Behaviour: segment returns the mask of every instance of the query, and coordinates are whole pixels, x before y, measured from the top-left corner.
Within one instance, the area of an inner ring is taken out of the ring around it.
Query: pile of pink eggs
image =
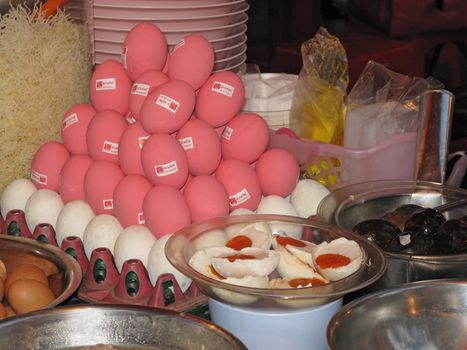
[[[92,75],[90,85],[91,104],[76,104],[63,115],[61,130],[63,143],[52,141],[42,145],[32,159],[31,180],[34,190],[24,184],[8,186],[2,195],[2,216],[12,209],[24,210],[28,227],[32,232],[37,224],[46,222],[54,227],[58,246],[68,235],[81,238],[88,260],[95,248],[106,247],[114,254],[117,267],[120,271],[126,258],[140,259],[147,267],[154,242],[190,224],[236,212],[240,214],[259,212],[264,213],[309,216],[297,207],[309,193],[304,184],[294,197],[288,198],[298,188],[300,167],[293,155],[282,149],[268,149],[270,130],[261,115],[240,113],[246,93],[240,76],[230,71],[212,73],[215,52],[204,36],[187,35],[169,54],[165,37],[155,24],[141,22],[128,33],[122,48],[122,61],[108,60],[97,66]],[[315,203],[328,193],[324,186],[307,179],[317,190]],[[159,270],[150,274],[152,283],[161,273],[172,271]]]

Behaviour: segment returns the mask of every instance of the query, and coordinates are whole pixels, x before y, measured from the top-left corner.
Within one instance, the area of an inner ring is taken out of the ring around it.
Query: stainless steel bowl
[[[0,234],[0,258],[5,264],[8,271],[16,265],[22,263],[31,263],[37,265],[43,269],[49,278],[49,282],[54,285],[53,289],[59,296],[44,308],[54,307],[69,299],[78,288],[82,279],[82,272],[78,262],[69,255],[57,247],[28,238],[17,237]]]
[[[435,281],[416,282],[368,295],[352,302],[343,307],[330,321],[327,330],[327,340],[330,350],[400,349],[429,350],[442,349],[457,350],[466,349],[467,339],[467,281],[443,280],[433,280]]]
[[[142,350],[164,350],[168,349],[187,350],[197,349],[214,350],[246,350],[245,346],[236,338],[222,329],[207,321],[196,317],[167,310],[138,306],[96,305],[79,305],[77,306],[65,306],[31,313],[9,319],[0,323],[0,349],[30,350],[34,349],[47,350],[67,349],[82,346],[88,346],[98,344],[110,344],[120,346],[138,346]]]
[[[404,204],[415,204],[425,207],[434,207],[467,197],[467,190],[451,187],[429,182],[415,181],[375,181],[352,185],[338,189],[323,199],[318,208],[318,216],[325,221],[347,231],[351,231],[356,224],[367,219],[381,218],[384,214]],[[385,252],[388,265],[387,271],[381,279],[369,289],[374,290],[393,286],[397,284],[415,281],[444,278],[456,278],[467,277],[467,254],[443,255],[413,255],[398,253]],[[449,220],[467,214],[467,204],[443,213]]]

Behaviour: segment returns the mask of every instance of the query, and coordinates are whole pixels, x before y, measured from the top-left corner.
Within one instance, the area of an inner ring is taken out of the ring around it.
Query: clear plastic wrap
[[[321,26],[313,38],[303,43],[301,49],[303,64],[296,86],[290,114],[290,127],[301,137],[321,142],[341,145],[343,141],[345,110],[345,99],[348,82],[348,64],[345,50],[338,39],[329,33]]]

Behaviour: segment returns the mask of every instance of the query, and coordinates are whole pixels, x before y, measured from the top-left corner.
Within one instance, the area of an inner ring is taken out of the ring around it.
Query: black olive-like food
[[[397,226],[402,231],[407,220],[411,217],[414,212],[418,210],[423,209],[423,207],[413,204],[407,204],[399,207],[385,214],[381,219],[386,220]]]
[[[435,239],[435,248],[436,254],[456,254],[467,253],[467,224],[459,220],[448,220],[442,224],[439,230],[434,237]]]
[[[416,255],[432,255],[435,250],[435,241],[433,235],[428,235],[422,230],[414,230],[410,231],[406,231],[402,232],[398,239],[399,244],[400,243],[401,247],[400,251],[407,254]]]
[[[440,212],[430,208],[428,208],[420,212],[413,214],[406,222],[404,227],[404,231],[420,231],[427,235],[432,235],[436,233],[439,229],[442,224],[447,220]]]
[[[361,222],[354,226],[352,230],[354,232],[364,236],[370,241],[375,243],[383,249],[388,250],[393,250],[396,243],[396,239],[401,232],[398,228],[389,222],[385,220],[379,219],[369,219]]]

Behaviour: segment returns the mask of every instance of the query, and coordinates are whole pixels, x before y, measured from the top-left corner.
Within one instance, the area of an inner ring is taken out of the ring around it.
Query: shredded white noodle
[[[0,17],[0,192],[14,179],[29,176],[30,162],[37,149],[47,141],[60,140],[61,119],[66,110],[74,104],[89,101],[89,81],[91,72],[89,42],[87,29],[83,25],[75,23],[62,11],[47,19],[37,16],[38,6],[31,10],[19,5]]]

